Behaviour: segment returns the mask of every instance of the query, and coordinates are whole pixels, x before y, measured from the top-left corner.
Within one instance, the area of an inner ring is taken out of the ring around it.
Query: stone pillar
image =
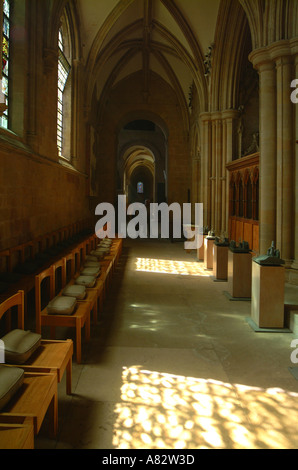
[[[293,278],[295,278],[295,282],[298,283],[298,185],[295,183],[294,189],[295,193],[294,197],[295,205],[295,217],[293,231],[294,229],[294,243],[295,241],[294,250],[294,261],[292,266],[293,270]],[[294,154],[295,162],[295,168],[294,179],[297,183],[298,179],[298,104],[293,104],[295,108],[294,126],[295,124],[294,139],[293,137],[295,148]],[[294,72],[295,78],[298,78],[298,53],[296,53],[294,61]]]
[[[222,206],[226,203],[222,198],[222,191],[221,193],[222,185],[222,171],[223,153],[222,142],[223,144],[222,137],[222,119],[220,114],[216,120],[216,183],[215,206],[216,211],[215,220],[215,231],[220,234],[222,227]]]
[[[252,62],[254,66],[258,70],[260,79],[260,253],[266,253],[272,242],[276,240],[276,182],[277,170],[276,155],[277,151],[276,140],[277,125],[276,120],[276,74],[275,63],[271,60],[269,55],[266,50],[262,49],[253,52],[250,56]]]
[[[5,101],[5,97],[2,91],[2,69],[1,67],[0,78],[0,115],[1,117],[6,110],[7,108]],[[0,24],[3,25],[3,2],[1,2],[0,9]],[[0,36],[1,40],[1,44],[2,44],[3,38],[3,31]]]
[[[287,55],[276,58],[277,82],[277,179],[276,183],[277,193],[277,212],[276,225],[277,229],[276,242],[276,246],[280,249],[283,258],[289,267],[294,257],[293,236],[293,190],[294,183],[293,176],[294,166],[293,143],[293,105],[289,97],[289,89],[292,79],[292,60],[291,56]]]
[[[212,143],[211,154],[212,158],[211,159],[211,171],[210,175],[211,189],[211,229],[216,230],[216,179],[217,181],[216,174],[217,159],[216,150],[216,121],[213,115],[212,117],[211,126],[212,133],[211,136]]]
[[[229,203],[229,192],[227,184],[227,172],[226,168],[227,160],[227,122],[223,118],[222,125],[222,153],[221,176],[221,199],[222,203],[221,212],[221,231],[227,234],[228,232],[228,225]]]
[[[210,113],[204,113],[200,116],[202,124],[202,141],[201,150],[202,154],[201,173],[201,180],[202,190],[201,188],[202,199],[204,206],[204,226],[211,226],[211,216],[210,197],[211,189],[210,184],[211,170],[210,166],[211,160],[211,142],[210,119]]]
[[[229,226],[229,184],[228,173],[226,169],[226,165],[231,162],[232,162],[235,155],[235,129],[239,115],[239,110],[226,110],[222,112],[223,124],[223,158],[222,165],[223,163],[222,178],[222,200],[225,201],[225,205],[223,205],[222,224],[222,230],[228,234]]]

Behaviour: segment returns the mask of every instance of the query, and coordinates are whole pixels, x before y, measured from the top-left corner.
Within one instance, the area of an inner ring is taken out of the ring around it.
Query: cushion
[[[90,267],[92,268],[83,268],[80,274],[83,276],[87,276],[98,277],[101,271],[101,269],[99,268],[94,268]]]
[[[84,264],[84,268],[95,268],[99,269],[101,265],[99,261],[94,262],[92,261],[86,261]]]
[[[24,378],[24,370],[19,368],[3,366],[0,366],[0,410],[3,410],[4,408],[23,384]]]
[[[77,285],[81,285],[86,287],[87,288],[91,288],[95,286],[96,282],[96,278],[93,276],[80,276],[76,279],[75,284]]]
[[[27,331],[17,329],[10,332],[2,338],[4,344],[5,352],[5,362],[9,364],[18,364],[16,365],[24,364],[36,350],[39,346],[41,341],[41,335]]]
[[[74,297],[63,296],[59,296],[55,298],[48,304],[47,309],[47,311],[49,315],[69,315],[69,316],[73,314],[76,306],[76,298]]]
[[[99,250],[95,252],[95,256],[97,256],[101,258],[108,254],[109,254],[110,250],[105,250],[106,249],[102,250]]]
[[[92,256],[88,255],[87,257],[86,255],[85,261],[88,262],[98,262],[98,258],[96,256]]]
[[[76,298],[78,300],[84,300],[86,296],[86,287],[82,285],[78,285],[74,284],[65,288],[62,293],[64,295],[62,296],[67,296]]]
[[[105,253],[103,253],[93,252],[93,256],[96,257],[97,261],[101,260],[105,255]]]

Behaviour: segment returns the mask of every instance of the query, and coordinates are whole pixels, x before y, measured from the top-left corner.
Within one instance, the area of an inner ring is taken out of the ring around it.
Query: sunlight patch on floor
[[[199,276],[208,277],[210,276],[203,267],[202,263],[195,262],[191,262],[168,260],[157,259],[143,258],[137,258],[136,263],[136,271],[142,272],[177,275],[192,276]]]
[[[297,448],[296,426],[298,415],[298,395],[281,389],[264,389],[242,385],[231,384],[218,381],[179,376],[151,371],[141,370],[140,365],[123,369],[121,395],[122,403],[117,404],[115,409],[116,419],[114,430],[113,445],[119,449],[236,449]]]

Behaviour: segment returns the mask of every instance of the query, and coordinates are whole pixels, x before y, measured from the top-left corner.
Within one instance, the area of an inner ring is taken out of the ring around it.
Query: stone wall
[[[86,192],[86,177],[80,173],[67,169],[62,166],[23,150],[8,147],[1,144],[0,153],[1,164],[0,169],[0,178],[1,182],[0,193],[0,250],[13,247],[60,228],[90,217]]]

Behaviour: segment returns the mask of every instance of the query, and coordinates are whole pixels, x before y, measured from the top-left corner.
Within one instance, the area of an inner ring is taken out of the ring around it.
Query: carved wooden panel
[[[229,173],[229,239],[238,242],[239,240],[248,242],[252,250],[258,253],[259,247],[259,154],[255,154],[250,156],[238,159],[227,165]]]

